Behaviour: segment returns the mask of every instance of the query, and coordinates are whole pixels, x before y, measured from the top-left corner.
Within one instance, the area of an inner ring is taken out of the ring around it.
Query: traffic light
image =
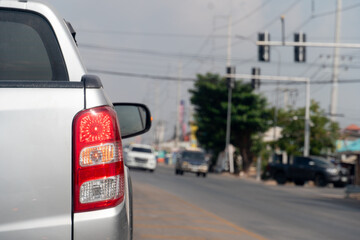
[[[258,46],[258,59],[259,61],[268,62],[270,61],[270,46],[268,45],[262,45]],[[270,34],[267,32],[263,33],[258,33],[258,41],[270,41]]]
[[[251,85],[254,90],[255,88],[255,90],[260,88],[260,79],[256,79],[252,78],[251,81]],[[252,75],[259,76],[260,76],[260,68],[256,67],[258,68],[253,67],[252,70]]]
[[[227,86],[228,88],[232,88],[233,90],[235,83],[235,77],[228,77],[226,78],[227,82]],[[230,66],[226,67],[226,73],[229,74],[235,74],[235,66]]]
[[[306,50],[305,46],[295,46],[294,49],[294,56],[295,62],[305,62],[306,60]],[[297,42],[301,43],[306,42],[306,35],[303,33],[295,33],[294,36],[294,41]]]

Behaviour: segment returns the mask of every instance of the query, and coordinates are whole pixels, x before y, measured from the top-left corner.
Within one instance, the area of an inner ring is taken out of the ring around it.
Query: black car
[[[293,182],[297,185],[300,186],[304,185],[306,181],[314,181],[315,185],[320,187],[324,187],[329,183],[333,183],[335,187],[343,187],[347,184],[348,180],[348,175],[347,171],[339,166],[336,166],[329,161],[324,158],[314,156],[308,157],[296,156],[291,159],[287,164],[277,163],[269,163],[267,170],[269,175],[279,184],[284,184],[289,181],[289,182]]]

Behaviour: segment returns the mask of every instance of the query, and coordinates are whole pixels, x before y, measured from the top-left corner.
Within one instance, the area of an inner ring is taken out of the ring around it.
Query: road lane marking
[[[166,235],[168,236],[162,235],[154,235],[144,234],[139,236],[146,239],[163,239],[184,240],[208,240],[209,238],[200,237],[186,236],[172,236]],[[217,239],[212,239],[215,240]]]
[[[160,204],[153,203],[155,204],[143,203],[134,203],[136,204],[142,208],[151,207],[157,206]]]
[[[236,235],[241,235],[242,233],[238,231],[232,231],[220,229],[211,228],[201,227],[184,226],[178,225],[160,225],[142,224],[138,224],[135,226],[139,228],[154,229],[171,229],[171,228],[187,230],[192,230],[205,232],[209,232],[222,233]]]
[[[144,216],[134,215],[134,220],[139,221],[156,220],[169,221],[173,221],[186,220],[185,218],[179,219],[179,217],[167,217],[155,216],[157,217],[151,216]],[[202,223],[214,225],[223,225],[225,224],[216,220],[211,220],[197,219],[193,219],[190,221],[197,223]]]
[[[157,215],[155,214],[163,215],[180,215],[195,216],[199,216],[199,214],[195,212],[182,212],[170,211],[154,210],[149,210],[151,211],[147,211],[146,215],[147,214]],[[136,212],[139,210],[136,210],[135,214],[139,214]]]
[[[156,220],[171,221],[177,221],[180,219],[177,217],[157,217],[149,216],[151,217],[145,216],[134,216],[134,220],[139,221],[151,220],[155,220],[156,218]]]
[[[199,219],[201,220],[193,220],[193,222],[202,223],[210,224],[215,225],[223,225],[225,224],[216,220],[205,220]]]

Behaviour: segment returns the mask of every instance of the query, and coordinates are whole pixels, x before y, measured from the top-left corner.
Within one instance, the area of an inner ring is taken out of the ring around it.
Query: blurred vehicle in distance
[[[296,156],[286,163],[279,163],[275,162],[271,163],[267,166],[267,173],[269,177],[275,179],[278,184],[281,185],[287,182],[293,182],[296,184],[294,185],[303,186],[306,181],[314,181],[315,185],[319,187],[324,187],[329,183],[333,183],[334,187],[344,187],[348,182],[348,171],[344,168],[338,167],[333,164],[329,161],[324,158],[315,156],[308,157]]]
[[[141,144],[131,144],[125,151],[124,158],[125,160],[125,164],[130,168],[137,168],[149,170],[151,172],[153,172],[156,168],[157,164],[156,159],[153,148],[149,145]]]
[[[185,171],[186,172],[197,173],[195,174],[199,177],[201,175],[205,178],[208,172],[208,164],[205,157],[205,153],[203,151],[197,150],[182,150],[180,151],[179,151],[176,157],[176,161],[175,172],[176,175],[183,175]]]

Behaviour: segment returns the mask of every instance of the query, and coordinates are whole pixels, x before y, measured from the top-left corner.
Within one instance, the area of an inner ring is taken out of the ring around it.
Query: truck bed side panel
[[[71,239],[72,187],[72,122],[74,117],[84,106],[84,88],[73,89],[69,88],[0,88],[0,117],[1,121],[0,130],[0,188],[2,192],[0,196],[0,239]]]

